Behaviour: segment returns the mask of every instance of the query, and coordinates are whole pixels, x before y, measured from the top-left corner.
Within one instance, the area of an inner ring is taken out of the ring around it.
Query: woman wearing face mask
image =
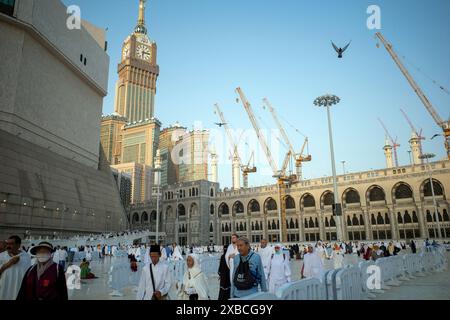
[[[208,287],[207,280],[206,276],[202,273],[198,259],[195,254],[189,254],[186,260],[187,269],[184,275],[183,282],[180,287],[177,283],[177,288],[179,291],[178,295],[180,300],[210,300]]]
[[[54,263],[52,258],[53,246],[47,242],[42,242],[30,250],[30,253],[36,257],[37,263],[29,268],[25,274],[17,299],[18,300],[26,301],[39,300],[68,300],[68,296],[64,271],[57,263]]]

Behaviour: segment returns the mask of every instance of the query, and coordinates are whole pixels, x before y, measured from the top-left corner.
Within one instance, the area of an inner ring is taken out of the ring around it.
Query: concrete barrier
[[[309,278],[293,282],[287,283],[282,286],[277,290],[276,295],[279,299],[286,300],[326,300],[325,285],[322,281],[316,278]]]

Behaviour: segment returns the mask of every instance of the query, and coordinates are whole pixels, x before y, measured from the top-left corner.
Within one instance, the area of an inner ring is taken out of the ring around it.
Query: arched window
[[[229,208],[227,204],[225,203],[221,203],[218,210],[219,210],[219,215],[228,215],[229,213]]]
[[[401,224],[403,224],[403,220],[402,216],[400,212],[398,212],[397,218],[397,222]]]
[[[298,229],[299,227],[299,223],[297,218],[295,221],[295,228]]]
[[[295,207],[295,203],[294,199],[290,196],[286,196],[285,201],[286,209],[294,209]]]
[[[255,230],[255,226],[253,221],[252,220],[251,226],[251,230],[254,231]]]
[[[228,222],[227,224],[226,222],[225,227],[225,232],[229,232]]]
[[[255,212],[259,212],[260,210],[260,206],[258,202],[254,199],[253,199],[249,202],[248,209],[248,210],[250,213]]]
[[[213,225],[211,222],[210,227],[210,232],[213,232]]]
[[[390,221],[389,217],[387,213],[385,213],[385,224],[390,224]]]
[[[433,219],[429,210],[426,210],[426,218],[427,222],[433,222]]]
[[[262,220],[261,222],[260,220],[260,230],[263,230]]]
[[[384,223],[383,217],[382,216],[380,212],[378,212],[377,219],[377,224],[379,225],[383,225]]]
[[[334,202],[334,196],[332,192],[327,192],[323,197],[323,202],[325,206],[330,205],[332,205]]]
[[[410,214],[409,215],[408,211],[405,211],[404,218],[404,223],[411,223],[412,221]]]
[[[359,203],[360,201],[360,197],[357,191],[353,189],[350,189],[345,195],[345,201],[347,204],[352,203]]]
[[[147,212],[144,211],[142,214],[141,218],[141,222],[144,223],[148,222],[149,218]]]
[[[186,212],[185,208],[183,204],[179,204],[178,207],[178,215],[181,216],[185,216]]]
[[[272,229],[277,229],[277,224],[276,226],[275,220],[272,220]]]
[[[266,209],[269,211],[273,210],[277,210],[277,204],[273,198],[270,198],[266,200]]]
[[[133,215],[133,222],[135,223],[139,222],[139,215],[136,211]]]
[[[243,202],[237,201],[233,204],[233,214],[239,214],[244,212],[244,207],[242,203]]]
[[[314,197],[310,194],[308,194],[303,197],[303,205],[305,208],[308,207],[315,207],[315,201]]]
[[[319,224],[317,216],[315,219],[315,227],[318,228],[319,228]]]
[[[258,222],[256,222],[255,227],[256,230],[260,230],[260,228]]]
[[[352,219],[352,225],[357,225],[355,226],[359,225],[359,222],[357,217],[356,216],[355,214]]]
[[[352,222],[350,216],[347,216],[347,224],[348,226],[352,226]]]
[[[371,223],[372,225],[376,225],[377,224],[377,220],[375,218],[374,214],[371,214]]]
[[[213,215],[215,210],[214,206],[212,203],[210,206],[210,214]]]
[[[312,218],[313,217],[310,217],[309,222],[309,228],[314,228],[314,222]]]
[[[295,224],[292,218],[291,219],[289,225],[290,228],[293,229],[295,228]]]
[[[395,198],[398,199],[412,198],[413,195],[410,187],[404,183],[400,183],[395,189]]]
[[[327,217],[325,217],[325,227],[329,227],[329,222]]]
[[[214,197],[214,189],[211,188],[210,191],[210,196],[213,197]]]
[[[330,226],[332,227],[336,227],[336,224],[333,216],[331,216],[330,219]]]
[[[369,191],[369,201],[384,201],[385,199],[385,195],[384,191],[380,187],[376,186]]]
[[[151,221],[156,221],[156,211],[152,211],[150,217]]]
[[[443,209],[443,220],[446,221],[450,221],[449,216],[449,215],[446,209]]]
[[[222,232],[224,232],[225,228],[224,230],[224,225],[222,223]]]
[[[433,187],[435,196],[442,196],[443,194],[443,190],[441,184],[439,183],[435,180],[433,180]],[[431,185],[429,180],[428,179],[424,186],[424,196],[432,196],[432,192]]]
[[[364,220],[362,215],[360,213],[360,220],[359,218],[360,222],[359,220],[360,223],[358,224],[363,225],[364,225]]]
[[[308,221],[305,217],[304,224],[305,228],[308,228]]]

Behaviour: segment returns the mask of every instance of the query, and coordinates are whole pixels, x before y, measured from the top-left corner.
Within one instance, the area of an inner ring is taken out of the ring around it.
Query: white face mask
[[[51,257],[51,255],[49,254],[37,254],[36,257],[39,262],[44,263],[48,261]]]

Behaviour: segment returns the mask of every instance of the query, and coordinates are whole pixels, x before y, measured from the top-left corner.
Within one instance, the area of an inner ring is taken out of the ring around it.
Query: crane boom
[[[293,157],[294,156],[295,158],[295,151],[284,129],[279,120],[275,110],[270,103],[266,97],[265,99],[264,97],[263,102],[268,108],[277,126],[280,131],[284,141],[289,148],[290,151]]]
[[[392,48],[392,45],[386,41],[381,33],[377,31],[376,35],[380,40],[397,65],[412,87],[414,91],[422,102],[436,123],[441,127],[442,127],[446,124],[438,114],[421,89],[414,80],[408,71],[402,63]]]
[[[386,134],[389,138],[392,144],[392,145],[394,152],[394,159],[396,167],[400,166],[399,165],[397,151],[397,147],[401,146],[399,145],[396,140],[393,139],[386,127],[380,118],[378,118],[378,120],[384,129]]]
[[[417,130],[415,128],[408,116],[404,110],[400,108],[400,110],[403,115],[407,121],[409,125],[411,128],[411,130],[419,136],[419,134]]]
[[[221,121],[225,129],[227,136],[228,139],[233,149],[232,156],[236,156],[235,155],[240,159],[237,149],[237,146],[232,136],[231,131],[226,121],[223,113],[218,104],[219,103],[214,104],[214,105]]]
[[[268,161],[271,168],[275,176],[279,174],[278,170],[264,136],[260,129],[260,128],[251,106],[240,87],[235,89],[239,96],[248,115],[259,141]]]

